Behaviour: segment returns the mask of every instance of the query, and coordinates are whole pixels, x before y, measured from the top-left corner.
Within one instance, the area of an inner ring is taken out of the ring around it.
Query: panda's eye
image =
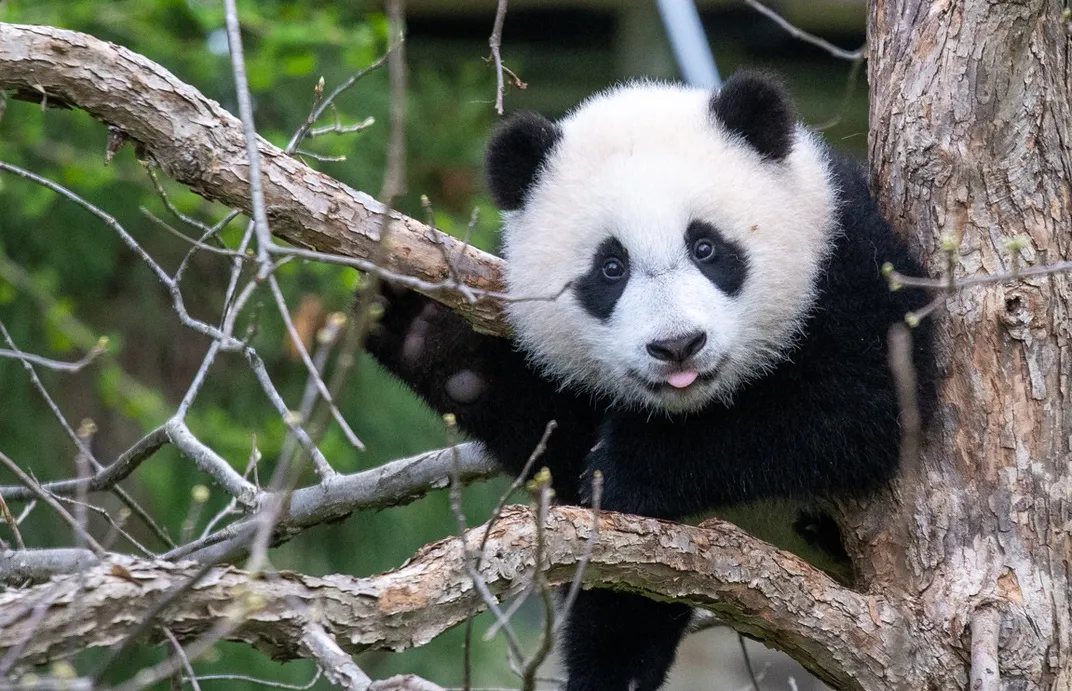
[[[602,266],[602,274],[607,280],[614,281],[620,280],[625,275],[625,266],[622,261],[615,257],[610,257],[605,260]]]
[[[710,261],[714,259],[716,254],[713,242],[707,238],[700,238],[693,243],[692,248],[692,252],[693,256],[697,261],[704,262]]]

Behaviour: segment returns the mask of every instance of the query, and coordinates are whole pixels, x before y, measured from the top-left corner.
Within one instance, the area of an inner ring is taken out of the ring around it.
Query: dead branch
[[[910,613],[881,596],[859,594],[841,586],[810,565],[751,536],[728,523],[710,520],[701,528],[606,512],[599,516],[598,534],[583,579],[586,586],[604,585],[688,603],[714,612],[720,620],[774,647],[790,652],[825,680],[842,689],[888,688],[890,671],[901,679],[922,677],[938,643],[914,628]],[[464,547],[455,536],[423,548],[398,570],[366,578],[341,576],[315,577],[286,572],[270,579],[251,579],[247,573],[230,567],[211,568],[197,587],[159,614],[157,621],[182,642],[193,641],[220,624],[240,603],[244,614],[227,638],[251,644],[279,659],[309,655],[300,644],[309,624],[308,613],[317,612],[317,622],[349,654],[370,648],[400,650],[425,643],[485,607],[465,570],[466,550],[476,550],[484,538],[484,526],[467,532]],[[55,659],[91,647],[109,646],[121,641],[164,594],[186,582],[201,566],[114,557],[84,574],[58,578],[34,588],[0,594],[0,655],[26,638],[33,603],[52,596],[55,602],[32,625],[36,628],[21,656],[26,663]],[[516,505],[505,510],[488,537],[480,571],[492,593],[500,600],[522,591],[536,574],[536,512]],[[590,509],[557,506],[548,511],[543,540],[543,567],[549,585],[570,583],[595,525]]]
[[[81,33],[49,27],[0,23],[0,89],[14,89],[17,97],[80,108],[139,143],[165,173],[203,197],[251,213],[249,173],[242,122],[156,63],[123,48]],[[488,297],[471,304],[455,290],[433,289],[450,283],[450,272],[442,259],[442,246],[457,258],[456,272],[477,295],[502,291],[501,259],[470,247],[460,254],[460,242],[392,210],[384,223],[384,206],[376,200],[304,165],[267,141],[258,139],[268,221],[274,234],[295,245],[364,261],[373,257],[382,226],[389,239],[384,268],[390,274],[413,277],[426,284],[414,286],[465,316],[482,332],[505,335],[499,302]]]

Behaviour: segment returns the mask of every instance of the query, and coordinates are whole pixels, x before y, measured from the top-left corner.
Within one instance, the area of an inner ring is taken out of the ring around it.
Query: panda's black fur
[[[558,501],[583,504],[592,470],[603,471],[603,508],[673,520],[719,507],[762,498],[864,495],[885,483],[896,471],[899,445],[898,405],[887,360],[887,330],[925,302],[925,296],[911,289],[892,292],[879,269],[887,261],[906,274],[924,275],[918,261],[883,219],[870,196],[862,169],[843,155],[829,151],[832,183],[840,189],[836,218],[840,231],[818,277],[817,296],[797,345],[769,373],[741,387],[729,404],[716,400],[697,411],[677,416],[615,406],[607,399],[566,388],[538,373],[510,341],[475,333],[462,318],[416,293],[386,289],[384,315],[369,338],[368,350],[439,413],[454,413],[462,430],[485,445],[507,473],[519,473],[552,418],[559,423],[539,464],[550,467]],[[584,591],[573,608],[563,647],[570,691],[648,691],[661,686],[689,619],[689,608],[607,590]],[[747,72],[732,78],[711,102],[712,115],[766,159],[778,161],[790,151],[793,122],[790,102],[775,82]],[[488,149],[489,183],[495,200],[507,210],[520,208],[559,136],[555,125],[537,116],[524,116],[501,127]],[[926,417],[933,406],[935,374],[928,321],[913,331],[919,403]]]

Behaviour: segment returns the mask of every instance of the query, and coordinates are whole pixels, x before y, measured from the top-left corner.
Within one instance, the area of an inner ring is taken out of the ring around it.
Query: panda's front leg
[[[568,675],[567,691],[653,691],[663,684],[691,615],[691,608],[682,604],[657,602],[640,595],[601,589],[581,591],[570,614],[563,649]],[[591,503],[591,479],[598,470],[602,477],[601,507],[606,510],[664,518],[676,518],[687,512],[682,504],[685,494],[680,487],[675,488],[676,475],[670,466],[659,471],[658,451],[623,431],[637,429],[638,420],[625,420],[609,414],[601,430],[600,441],[588,458],[582,497],[583,503]],[[673,443],[667,438],[662,444]]]
[[[586,452],[591,448],[599,415],[588,399],[563,391],[531,369],[509,340],[476,333],[463,318],[440,304],[413,291],[383,285],[380,298],[385,311],[368,335],[367,351],[389,371],[407,384],[430,406],[439,413],[452,413],[465,434],[481,442],[507,473],[518,474],[542,438],[549,420],[558,423],[537,465],[551,468],[555,491],[562,502],[576,502],[579,477]]]

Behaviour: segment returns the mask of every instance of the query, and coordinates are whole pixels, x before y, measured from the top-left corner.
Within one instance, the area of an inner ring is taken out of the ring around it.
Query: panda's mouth
[[[661,394],[677,391],[683,392],[696,386],[697,383],[707,383],[713,381],[717,376],[719,369],[717,365],[704,372],[687,369],[677,370],[670,373],[661,381],[654,381],[633,370],[629,370],[629,375],[638,381],[646,388],[654,393]]]

